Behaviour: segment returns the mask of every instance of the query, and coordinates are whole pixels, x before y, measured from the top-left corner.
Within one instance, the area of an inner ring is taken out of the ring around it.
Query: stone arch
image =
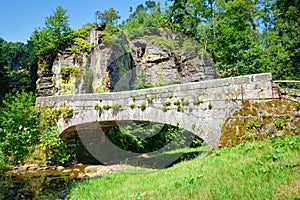
[[[221,125],[216,122],[213,122],[212,119],[207,118],[203,118],[182,112],[179,112],[175,110],[169,110],[165,112],[161,109],[156,108],[152,107],[148,107],[143,111],[137,108],[136,110],[132,111],[128,109],[114,113],[111,111],[104,111],[99,117],[99,111],[87,111],[82,113],[68,123],[64,123],[63,122],[64,126],[60,125],[60,129],[63,135],[65,131],[70,131],[70,128],[92,123],[98,123],[104,125],[107,123],[127,122],[134,121],[140,121],[156,123],[163,124],[167,124],[181,128],[186,130],[201,138],[206,144],[212,148],[216,148],[220,135]],[[216,129],[219,131],[211,131]]]

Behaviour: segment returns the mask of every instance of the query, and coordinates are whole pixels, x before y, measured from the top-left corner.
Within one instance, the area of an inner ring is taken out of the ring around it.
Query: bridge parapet
[[[69,119],[65,120],[61,118],[58,124],[59,130],[63,131],[70,127],[81,124],[97,122],[134,121],[146,121],[169,124],[183,128],[202,138],[212,148],[216,147],[220,137],[222,123],[228,117],[240,106],[242,100],[257,99],[270,99],[273,97],[272,90],[272,75],[268,73],[243,76],[219,79],[191,83],[171,85],[162,87],[138,90],[119,92],[92,94],[65,95],[61,96],[39,97],[36,100],[36,107],[42,107],[44,106],[56,108],[63,105],[68,106],[73,110],[73,117]]]

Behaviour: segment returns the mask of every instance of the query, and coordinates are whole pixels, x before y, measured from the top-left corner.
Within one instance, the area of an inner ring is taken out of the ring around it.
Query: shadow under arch
[[[161,148],[151,152],[142,152],[144,153],[126,151],[115,144],[107,137],[106,133],[115,127],[123,124],[142,123],[149,123],[149,121],[140,121],[125,120],[121,121],[105,121],[84,123],[69,127],[61,133],[62,140],[79,144],[80,147],[76,154],[79,162],[94,164],[104,164],[108,165],[117,164],[128,164],[138,166],[142,166],[154,168],[163,168],[171,165],[181,158],[185,153],[184,151],[166,155],[162,155],[166,152],[172,152],[172,150],[184,149],[192,145],[196,135],[190,133],[187,137],[186,132],[178,131],[178,135],[174,138],[171,141]],[[155,124],[168,125],[155,122],[151,122],[151,124]]]

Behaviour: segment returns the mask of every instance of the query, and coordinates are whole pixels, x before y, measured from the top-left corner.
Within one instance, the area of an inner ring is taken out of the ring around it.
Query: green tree
[[[130,32],[134,32],[139,29],[141,32],[145,31],[145,28],[160,27],[162,27],[163,21],[164,21],[163,14],[161,11],[160,4],[159,2],[157,3],[153,1],[145,1],[146,5],[142,4],[139,4],[133,12],[132,6],[130,10],[132,12],[131,13],[125,24],[124,29],[125,31]]]
[[[114,25],[119,18],[120,20],[121,16],[120,17],[119,12],[117,11],[112,7],[108,9],[103,11],[104,12],[98,11],[97,10],[95,14],[97,19],[101,21],[99,22],[103,25],[111,24]]]
[[[278,0],[273,3],[274,23],[274,28],[268,32],[268,44],[269,46],[266,52],[268,53],[271,59],[270,65],[272,65],[273,71],[276,75],[276,78],[293,79],[300,79],[300,63],[299,65],[300,57],[300,21],[299,17],[300,13],[300,0],[293,0],[289,1],[285,0]],[[278,65],[280,66],[278,69]]]
[[[260,59],[261,49],[257,39],[258,37],[254,20],[257,8],[251,0],[235,0],[218,5],[219,12],[216,18],[214,42],[210,47],[214,50],[216,64],[219,70],[222,70],[224,76],[233,76],[259,72],[260,64],[258,61]]]
[[[47,17],[45,21],[45,28],[39,28],[34,31],[32,35],[31,40],[34,46],[34,50],[37,54],[39,58],[39,62],[48,65],[52,65],[53,62],[58,53],[63,51],[69,46],[68,35],[72,29],[69,26],[69,17],[66,15],[67,11],[60,4],[53,12],[53,14]]]
[[[0,83],[0,88],[1,86],[0,95],[0,102],[4,96],[8,91],[8,73],[7,62],[4,56],[4,50],[2,48],[5,41],[3,38],[0,38],[0,78],[1,76]]]

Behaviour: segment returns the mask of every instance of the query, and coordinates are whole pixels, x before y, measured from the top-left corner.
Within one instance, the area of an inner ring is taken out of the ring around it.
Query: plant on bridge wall
[[[103,109],[103,107],[99,104],[98,103],[95,105],[95,109],[99,111],[102,111]]]
[[[168,106],[164,105],[163,105],[162,109],[165,113],[166,112],[169,110]]]
[[[184,98],[181,98],[182,105],[185,106],[189,105],[189,100],[185,100]]]
[[[155,98],[152,97],[147,97],[147,99],[146,99],[149,104],[152,104],[153,103],[153,99]]]
[[[124,110],[123,107],[123,105],[119,103],[113,103],[111,106],[112,109],[114,114],[117,114],[117,112]]]
[[[213,106],[212,107],[211,101],[208,105],[208,109],[211,110]]]
[[[137,107],[140,108],[143,112],[146,108],[146,104],[143,103]]]
[[[65,120],[69,119],[73,117],[73,109],[70,107],[66,105],[61,105],[58,110],[60,116],[61,114],[64,120]]]
[[[135,107],[135,104],[131,104],[129,107],[132,109],[136,108]]]
[[[182,103],[178,100],[176,100],[173,104],[177,106],[178,106]]]
[[[184,110],[184,108],[180,105],[178,105],[176,109],[178,112],[183,112]]]
[[[193,102],[194,105],[199,105],[204,102],[202,101],[204,100],[199,99],[195,99]]]
[[[109,110],[111,107],[111,105],[107,104],[105,106],[104,104],[102,108],[105,110]]]

